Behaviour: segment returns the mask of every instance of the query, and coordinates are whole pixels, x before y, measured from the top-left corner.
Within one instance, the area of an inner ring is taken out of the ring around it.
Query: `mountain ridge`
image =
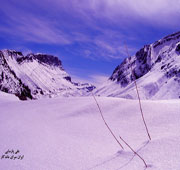
[[[134,80],[136,80],[140,94],[142,99],[175,99],[180,98],[180,89],[179,91],[180,83],[180,32],[178,32],[167,36],[149,45],[146,45],[142,48],[134,55],[127,58],[119,65],[115,69],[107,82],[105,83],[95,91],[96,95],[119,97],[137,99],[137,96],[134,83]],[[132,66],[132,72],[130,71]]]
[[[63,68],[61,60],[56,57],[52,55],[36,53],[36,54],[31,53],[25,56],[21,52],[13,50],[9,50],[0,50],[0,90],[9,93],[14,94],[19,97],[19,99],[23,100],[30,99],[36,99],[44,97],[63,96],[78,96],[85,95],[96,87],[92,85],[87,83],[84,84],[72,82],[71,77],[67,74]]]

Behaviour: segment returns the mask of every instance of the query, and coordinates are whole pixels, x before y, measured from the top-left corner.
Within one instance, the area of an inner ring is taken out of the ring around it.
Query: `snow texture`
[[[92,85],[88,84],[75,83],[71,81],[71,77],[66,73],[62,67],[62,63],[58,58],[51,55],[43,54],[29,54],[25,56],[20,52],[15,51],[11,50],[2,50],[0,53],[0,90],[5,92],[14,94],[21,99],[35,99],[44,97],[63,96],[78,96],[85,95],[96,87]]]
[[[146,45],[133,56],[125,59],[114,71],[112,75],[107,82],[106,82],[94,92],[96,95],[105,96],[111,96],[135,99],[137,99],[137,95],[135,87],[134,80],[136,80],[139,92],[142,99],[176,99],[180,98],[180,32],[178,32],[163,38],[156,42],[149,45]],[[132,66],[132,71],[130,70]]]
[[[24,101],[20,101],[15,99],[11,100],[12,96],[8,95],[4,98],[5,93],[0,93],[0,134],[1,138],[0,147],[0,154],[2,155],[9,150],[19,150],[21,155],[25,155],[22,160],[0,159],[0,169],[5,170],[145,170],[143,162],[136,156],[122,143],[125,149],[123,152],[107,129],[102,120],[95,102],[92,97],[58,97],[51,99],[44,99]],[[145,117],[153,141],[147,142],[148,138],[142,121],[137,100],[124,99],[107,97],[97,97],[97,100],[104,114],[105,119],[117,137],[120,135],[143,157],[148,165],[149,170],[180,170],[180,134],[179,136],[180,128],[179,124],[180,116],[179,111],[180,109],[179,100],[142,101]]]

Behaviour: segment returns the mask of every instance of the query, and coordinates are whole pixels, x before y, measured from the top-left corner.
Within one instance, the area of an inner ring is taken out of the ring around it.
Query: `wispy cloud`
[[[46,20],[43,18],[39,18],[31,15],[25,16],[21,15],[23,16],[9,16],[7,23],[8,26],[2,26],[0,29],[1,32],[8,33],[12,36],[21,38],[21,42],[22,40],[29,41],[39,43],[46,43],[65,44],[69,44],[71,43],[71,39],[69,35],[64,33],[61,29],[56,28],[56,24],[55,23],[51,23],[51,21],[47,20]]]
[[[86,45],[87,49],[84,50],[84,56],[88,58],[95,59],[103,57],[103,58],[108,60],[111,59],[121,59],[127,56],[124,44],[126,39],[126,41],[129,41],[129,37],[126,37],[122,34],[117,31],[108,30],[104,29],[106,30],[102,30],[100,35],[96,36],[93,40],[89,41],[91,42],[91,45]],[[134,54],[138,49],[130,45],[128,47],[130,54]]]
[[[180,1],[178,0],[148,0],[144,1],[140,0],[89,0],[84,1],[80,0],[73,0],[73,4],[74,8],[78,3],[78,10],[85,13],[89,10],[93,16],[100,18],[105,17],[112,20],[116,22],[123,22],[127,24],[128,23],[127,19],[129,18],[137,20],[142,19],[143,21],[155,23],[155,22],[160,25],[159,26],[163,24],[164,25],[169,26],[172,24],[177,24],[179,25],[178,21],[178,17],[180,14]],[[164,20],[161,19],[164,18]]]
[[[1,3],[0,12],[2,14],[0,26],[0,30],[1,36],[9,36],[11,40],[18,40],[26,42],[30,42],[44,44],[68,45],[77,44],[80,48],[72,50],[78,50],[79,54],[83,55],[88,58],[94,59],[98,58],[113,59],[122,58],[125,56],[123,44],[124,40],[128,42],[130,51],[132,54],[136,52],[139,35],[142,35],[142,30],[148,25],[161,28],[164,27],[180,26],[179,20],[180,14],[180,0],[148,0],[144,1],[140,0],[50,0],[31,0],[27,2],[26,0],[18,1],[7,0]]]

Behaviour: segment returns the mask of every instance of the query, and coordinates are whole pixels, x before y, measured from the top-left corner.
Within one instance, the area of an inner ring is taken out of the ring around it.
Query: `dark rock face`
[[[93,91],[96,87],[92,85],[91,86],[87,86],[86,88],[88,91],[89,92]]]
[[[129,61],[130,60],[126,59],[118,66],[117,66],[112,75],[109,79],[113,81],[116,81],[121,84],[122,87],[126,87],[128,84],[130,80],[128,69],[126,69],[127,67],[130,68]]]
[[[16,60],[18,63],[19,64],[23,63],[24,61],[31,62],[33,61],[33,57],[31,56],[32,57],[24,56],[26,57],[22,56],[21,58],[17,58]]]
[[[34,59],[36,59],[39,63],[44,64],[42,63],[50,65],[51,66],[61,67],[62,69],[62,62],[58,59],[59,58],[52,55],[42,54],[29,54],[23,59],[31,61]]]
[[[71,82],[71,77],[69,76],[63,78],[66,79],[66,80]]]
[[[136,61],[136,65],[133,71],[134,73],[134,74],[135,77],[133,78],[137,79],[143,76],[144,75],[150,70],[152,66],[150,62],[149,61],[151,60],[150,55],[151,57],[151,53],[150,46],[145,46],[145,47],[141,49],[141,50],[136,53],[136,57],[137,59]]]
[[[42,54],[33,54],[33,53],[26,55],[28,56],[22,56],[24,55],[20,52],[11,52],[12,57],[13,56],[16,56],[17,54],[21,57],[17,57],[16,60],[19,64],[23,63],[24,62],[33,62],[31,61],[36,60],[41,64],[46,64],[52,66],[60,67],[62,70],[62,62],[58,59],[59,58],[52,55]]]
[[[61,61],[56,57],[51,55],[50,55],[39,54],[35,55],[35,58],[41,63],[45,63],[50,65],[57,66],[57,67],[62,65]]]
[[[180,53],[180,44],[178,44],[176,48],[176,52]]]
[[[20,92],[14,94],[21,100],[33,99],[32,94],[31,96],[31,91],[28,86],[27,86],[23,84],[21,84],[22,86],[22,90],[20,90]]]
[[[176,78],[180,78],[180,69],[176,68],[172,68],[170,69],[166,72],[166,74],[167,78],[176,77]]]
[[[8,50],[7,53],[8,51],[8,55],[12,57],[23,56],[22,52],[17,51],[13,50]]]
[[[31,99],[33,98],[31,94],[31,90],[24,84],[22,82],[16,75],[14,71],[9,67],[4,56],[2,52],[0,51],[0,84],[0,90],[4,92],[14,94],[19,97],[19,99],[23,100],[27,100],[27,98]]]
[[[148,46],[144,46],[144,48],[140,49],[136,54],[134,59],[131,57],[130,57],[126,59],[118,66],[116,68],[110,78],[110,80],[115,81],[117,81],[117,83],[121,84],[121,87],[125,87],[135,79],[138,79],[144,75],[150,70],[152,66],[151,61],[151,53],[150,46],[146,45]],[[132,73],[131,70],[131,66],[132,68]]]
[[[169,35],[165,37],[161,40],[157,41],[153,44],[153,48],[155,48],[165,43],[166,42],[173,40],[176,40],[180,38],[180,32],[176,32],[176,33]]]

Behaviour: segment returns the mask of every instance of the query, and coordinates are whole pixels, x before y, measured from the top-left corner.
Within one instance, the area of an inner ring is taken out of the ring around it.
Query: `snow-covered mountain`
[[[146,45],[141,49],[133,56],[127,58],[118,66],[116,68],[111,76],[108,81],[95,91],[96,95],[121,97],[128,98],[137,98],[137,94],[135,88],[134,80],[136,80],[140,95],[142,99],[171,99],[180,98],[180,31],[171,35],[165,37],[149,45]],[[131,70],[130,63],[132,67],[132,72]]]
[[[26,98],[34,99],[43,97],[62,96],[77,96],[86,95],[87,93],[95,88],[93,85],[87,83],[83,84],[79,83],[75,83],[71,81],[71,77],[64,71],[61,61],[56,57],[51,55],[43,54],[29,54],[25,56],[20,52],[12,50],[2,50],[0,53],[0,90],[5,92],[14,94],[21,99],[28,99]]]

